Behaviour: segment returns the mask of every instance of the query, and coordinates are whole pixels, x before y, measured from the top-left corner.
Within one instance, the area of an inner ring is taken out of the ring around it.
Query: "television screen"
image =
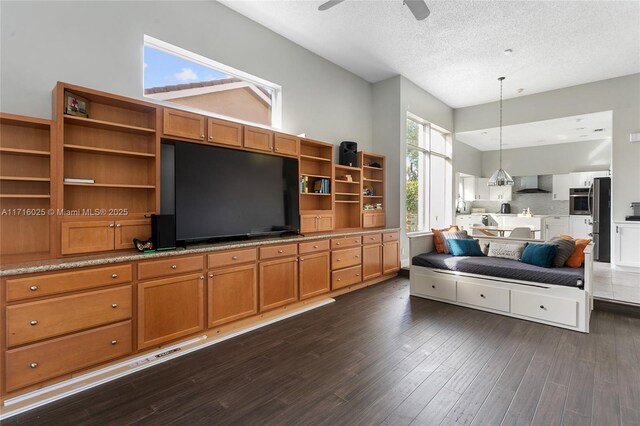
[[[176,237],[178,241],[192,242],[217,238],[273,234],[299,230],[298,183],[298,163],[296,159],[196,144],[176,142],[174,146],[174,174],[175,184],[173,196],[175,201]]]

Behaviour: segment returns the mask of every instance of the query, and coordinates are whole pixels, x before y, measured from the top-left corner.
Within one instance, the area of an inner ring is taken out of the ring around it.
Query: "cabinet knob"
[[[337,281],[341,281],[341,278],[338,278]]]
[[[171,269],[175,270],[176,268],[177,270],[177,265],[173,264],[175,265],[171,265]]]
[[[540,305],[540,309],[545,310],[546,310],[545,306],[544,305]]]
[[[318,247],[318,245],[315,245],[312,247],[317,249]]]
[[[33,326],[37,325],[38,323],[38,321],[36,320],[32,320],[31,322],[30,320],[30,325]]]
[[[117,303],[113,303],[112,305],[111,303],[111,307],[115,309],[116,307],[117,309],[118,305]]]
[[[359,240],[354,240],[354,243],[359,243]]]
[[[201,134],[200,137],[202,139],[204,139],[205,135],[204,137],[204,134]]]
[[[208,275],[209,278],[213,278],[215,276],[211,273],[209,274]]]
[[[278,253],[281,254],[283,253],[283,250],[278,250]]]
[[[301,261],[302,261],[306,260],[303,258],[298,259]]]
[[[355,258],[358,259],[359,257],[359,255],[355,255]]]
[[[198,278],[201,280],[204,280],[205,277],[202,275]]]
[[[238,260],[238,257],[236,256],[232,256],[232,260]]]
[[[37,285],[33,285],[29,287],[30,291],[36,291],[38,290],[38,286]]]
[[[116,345],[118,343],[117,340],[115,340],[115,339],[111,341],[111,345]]]
[[[213,140],[213,137],[211,136],[210,135],[208,139],[210,140]]]
[[[354,275],[357,277],[358,277],[361,275],[358,273]]]
[[[341,244],[338,242],[335,244],[338,246]]]
[[[115,225],[112,223],[107,226],[110,228],[114,228]]]
[[[111,279],[112,278],[114,279],[118,277],[118,274],[114,273],[111,275]]]
[[[339,259],[336,259],[337,262],[341,261],[341,259],[337,258]]]
[[[38,367],[38,363],[34,362],[30,364],[30,368],[36,368]]]
[[[116,224],[116,226],[115,224],[116,228],[120,228],[121,226],[121,224]]]

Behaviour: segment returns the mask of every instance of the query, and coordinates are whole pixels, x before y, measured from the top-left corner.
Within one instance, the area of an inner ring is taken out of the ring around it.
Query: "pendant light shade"
[[[502,167],[502,123],[503,97],[502,92],[503,82],[506,77],[501,77],[497,79],[500,81],[500,115],[499,138],[500,146],[499,155],[500,157],[499,168],[490,178],[488,182],[488,186],[503,186],[514,185],[513,179],[508,172],[505,171]]]

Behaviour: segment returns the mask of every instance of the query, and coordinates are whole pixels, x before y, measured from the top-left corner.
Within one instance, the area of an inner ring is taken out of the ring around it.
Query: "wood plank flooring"
[[[34,424],[109,424],[188,425],[209,424],[291,425],[304,424],[344,425],[590,425],[640,425],[640,319],[595,310],[588,335],[409,296],[408,279],[398,278],[338,298],[335,303],[140,372],[4,421],[2,426]]]

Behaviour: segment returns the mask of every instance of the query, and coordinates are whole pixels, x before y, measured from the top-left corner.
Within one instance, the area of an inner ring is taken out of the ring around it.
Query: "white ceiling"
[[[497,76],[506,76],[504,91],[506,98],[518,96],[518,88],[524,88],[522,95],[545,91],[640,72],[640,1],[442,1],[426,0],[432,14],[424,21],[416,21],[401,0],[384,0],[374,1],[348,0],[324,12],[316,10],[324,1],[253,1],[221,0],[227,6],[321,56],[374,83],[400,73],[453,108],[495,101],[498,96]],[[513,53],[507,56],[502,51],[513,48]]]
[[[612,111],[601,112],[541,121],[503,127],[503,148],[508,149],[548,145],[596,140],[610,139],[612,135]],[[482,151],[499,150],[499,127],[465,132],[456,133],[456,139],[461,141]],[[600,132],[595,129],[602,129]]]

